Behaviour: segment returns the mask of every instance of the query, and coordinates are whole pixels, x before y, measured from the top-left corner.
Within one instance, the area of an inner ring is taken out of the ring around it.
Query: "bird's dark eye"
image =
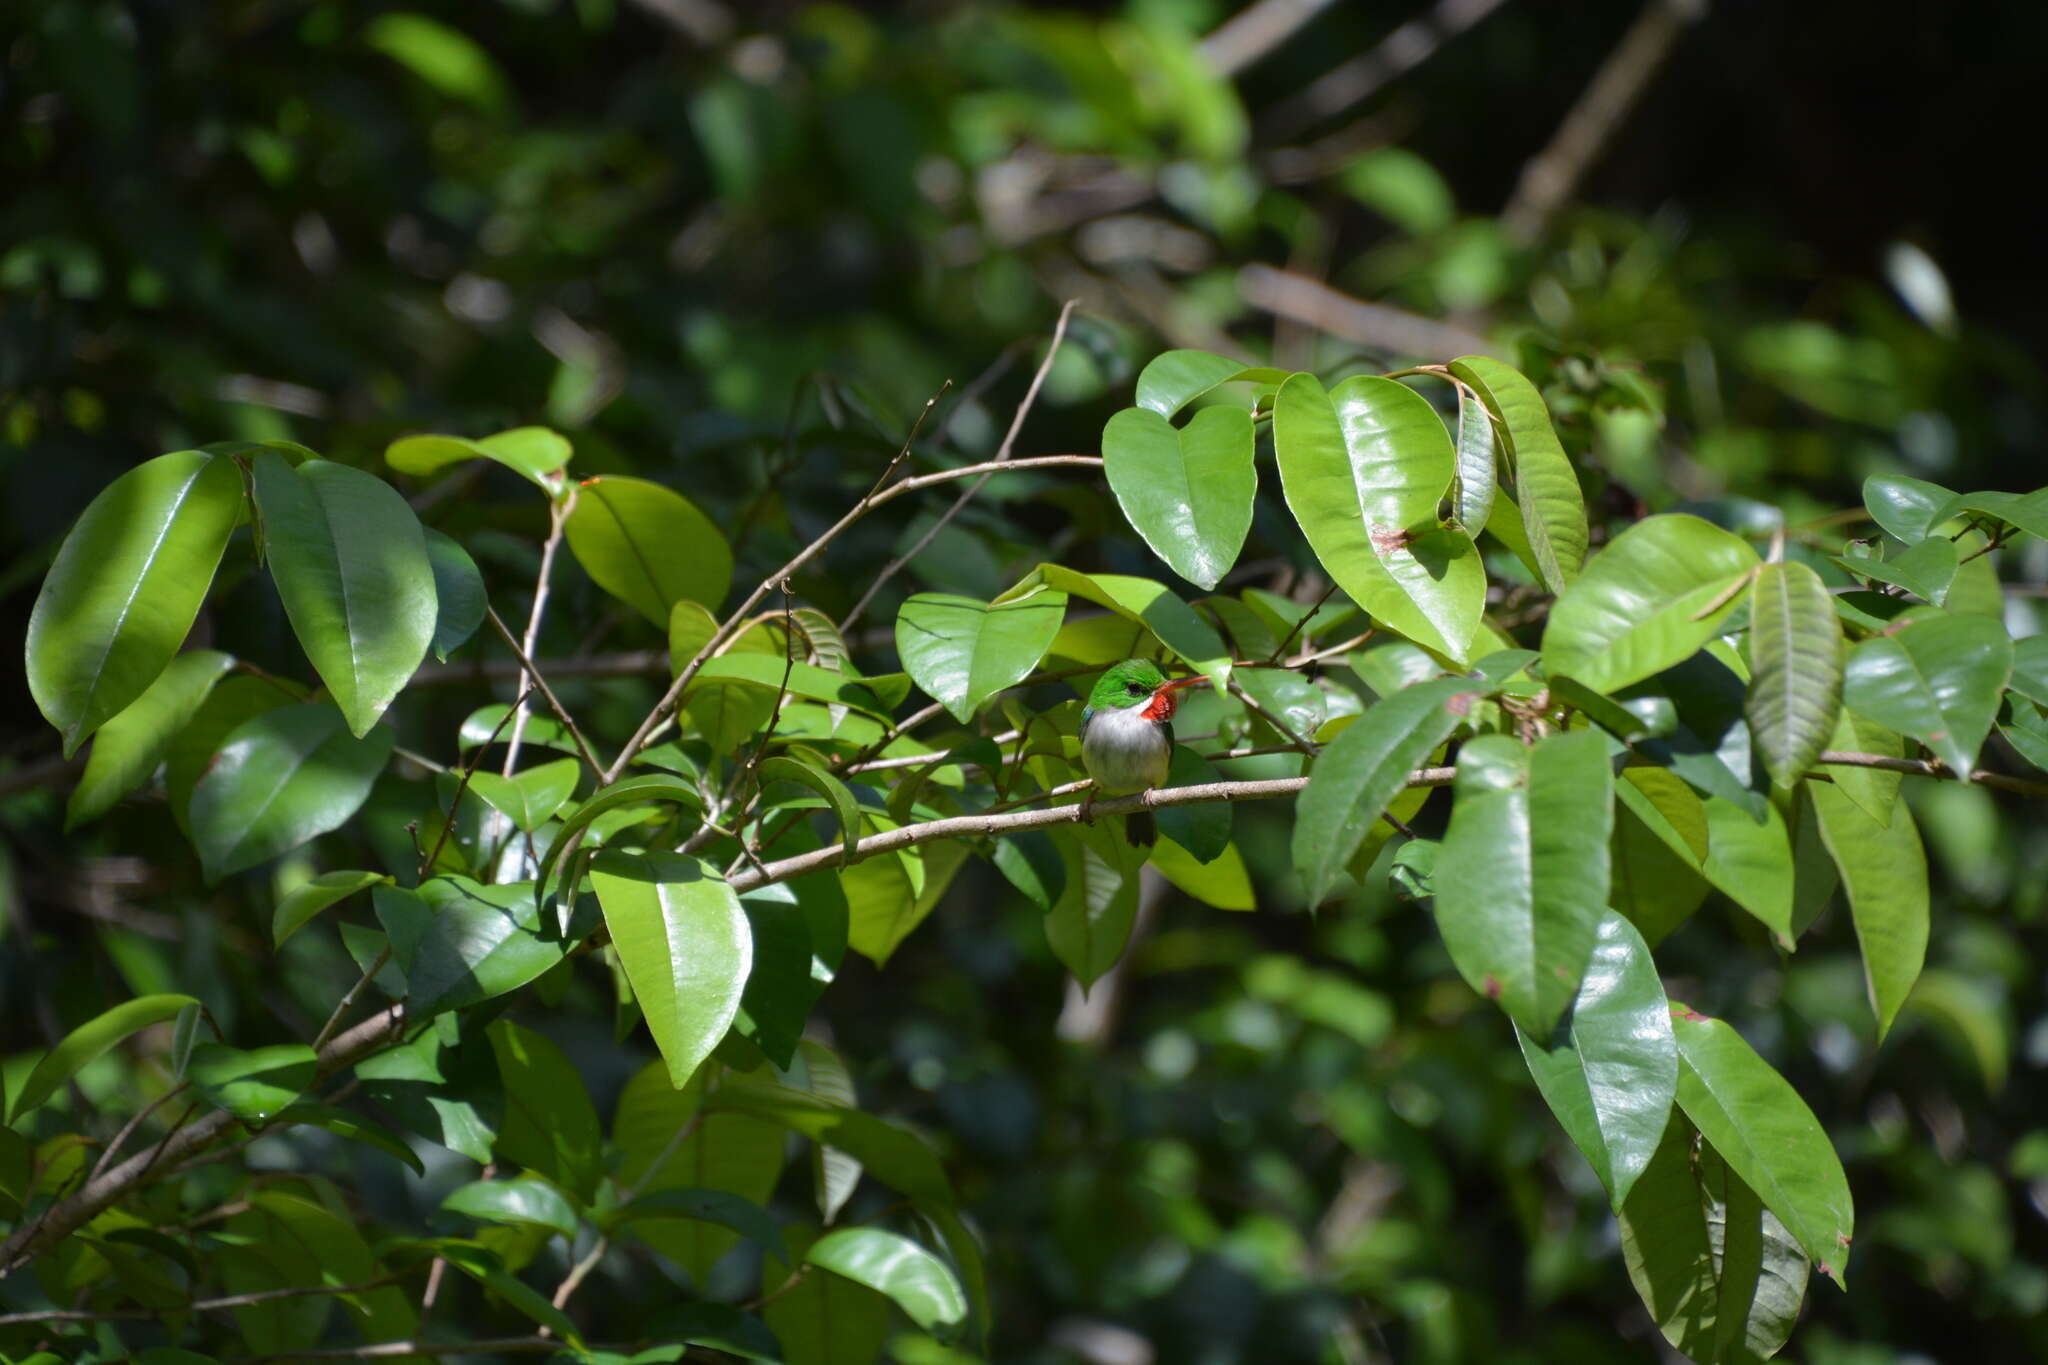
[[[1128,692],[1133,695],[1145,695],[1148,690],[1141,684],[1134,682],[1126,685]]]

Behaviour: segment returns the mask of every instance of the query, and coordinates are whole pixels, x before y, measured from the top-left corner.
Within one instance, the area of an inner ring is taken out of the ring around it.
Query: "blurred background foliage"
[[[2048,12],[2034,5],[1867,7],[1854,18],[1765,3],[1242,4],[1240,0],[856,5],[665,0],[475,0],[396,8],[331,0],[40,0],[0,18],[0,591],[17,633],[58,538],[95,491],[142,457],[226,437],[288,438],[369,468],[397,434],[546,423],[572,435],[580,472],[627,471],[671,483],[720,516],[758,577],[870,484],[923,404],[949,379],[941,460],[992,454],[1061,300],[1082,302],[1021,451],[1091,451],[1142,361],[1167,344],[1320,368],[1491,347],[1545,379],[1564,436],[1611,515],[1686,505],[1763,534],[1853,505],[1863,476],[1900,471],[1965,489],[2041,483],[2044,289],[2032,226],[2009,208]],[[1033,911],[979,864],[884,970],[851,963],[820,1008],[868,1107],[920,1125],[947,1154],[990,1252],[1000,1361],[1645,1360],[1662,1346],[1630,1290],[1598,1184],[1543,1111],[1499,1016],[1457,984],[1427,918],[1380,891],[1311,918],[1289,890],[1284,807],[1238,811],[1261,909],[1233,916],[1160,891],[1126,964],[1085,998],[1063,982]],[[2048,832],[1980,787],[1928,784],[1914,794],[1937,874],[1934,948],[1906,1025],[1876,1049],[1844,915],[1784,964],[1742,917],[1708,909],[1660,953],[1675,995],[1735,1022],[1802,1089],[1842,1150],[1864,1219],[1847,1295],[1819,1285],[1789,1355],[1821,1365],[1943,1358],[2048,1359]],[[0,1026],[16,1054],[132,992],[198,988],[217,1015],[308,1030],[353,972],[330,937],[300,935],[273,968],[260,950],[273,888],[260,877],[208,892],[147,807],[65,838],[51,740],[11,678],[0,744]],[[867,619],[882,648],[893,602],[919,585],[989,596],[1040,559],[1164,575],[1085,481],[1012,475],[933,540]],[[504,607],[527,590],[546,509],[513,477],[478,466],[420,495],[425,516],[473,548]],[[612,1040],[608,998],[578,979],[553,1010],[525,1001],[519,1017],[565,1045],[606,1113],[650,1048]],[[918,516],[869,518],[798,591],[838,616],[877,564],[919,541],[942,501]],[[564,565],[543,654],[662,643]],[[273,598],[230,588],[201,627],[240,657],[291,668],[290,639]],[[354,1188],[385,1210],[431,1210],[459,1170],[412,1182],[366,1157]],[[632,676],[565,684],[574,704],[630,725],[660,682]],[[439,751],[476,699],[450,687],[444,713],[411,715],[403,742]],[[135,1081],[112,1055],[80,1077],[85,1097],[125,1111]],[[1295,590],[1305,567],[1254,545],[1236,582]],[[592,1283],[584,1309],[602,1324],[607,1295],[659,1296],[653,1273]],[[964,1359],[910,1334],[890,1348],[907,1365]],[[2020,584],[2048,579],[2039,543],[2002,570]],[[1232,775],[1278,775],[1294,760],[1255,759]]]

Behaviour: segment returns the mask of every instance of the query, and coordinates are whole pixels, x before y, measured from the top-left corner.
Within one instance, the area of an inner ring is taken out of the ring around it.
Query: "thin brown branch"
[[[573,718],[557,697],[525,647],[515,639],[495,610],[487,605],[486,616],[508,646],[512,649],[522,665],[522,678],[531,680],[529,691],[537,688],[578,747],[580,754],[596,773],[604,768]],[[503,775],[508,778],[512,776],[525,718],[524,704],[515,704],[513,711],[518,718],[508,743]]]
[[[1830,750],[1822,753],[1818,761],[1823,766],[1850,766],[1884,770],[1945,780],[1966,780],[1975,784],[2011,792],[2033,799],[2048,799],[2048,783],[2013,777],[1981,769],[1973,771],[1966,779],[1945,764],[1932,760],[1915,759]]]
[[[1310,610],[1299,619],[1275,648],[1265,662],[1265,666],[1273,666],[1328,601],[1338,588],[1334,579],[1316,600]]]
[[[979,492],[995,471],[991,470],[981,474],[925,532],[911,549],[890,561],[869,584],[862,596],[839,625],[840,634],[847,634],[885,583],[923,551],[937,535]],[[1060,350],[1076,301],[1068,300],[1061,309],[1046,353],[1013,417],[992,464],[1002,466],[1009,461],[1022,427]]]
[[[503,775],[508,778],[513,775],[522,744],[526,720],[525,695],[538,683],[552,704],[554,698],[536,676],[529,677],[550,590],[553,561],[565,534],[566,521],[576,506],[579,489],[572,485],[561,499],[550,501],[550,531],[543,547],[523,645],[514,641],[492,608],[486,605],[487,613],[527,670],[520,681],[521,699],[513,708],[516,719],[510,736],[504,761]],[[574,734],[574,726],[563,717]],[[592,758],[593,769],[599,767]]]
[[[1333,0],[1259,0],[1235,14],[1202,39],[1197,50],[1221,76],[1231,76],[1253,64],[1285,42]]]
[[[350,1007],[392,956],[392,948],[388,942],[336,1005],[312,1044],[316,1052],[331,1038]]]
[[[366,1292],[396,1284],[397,1276],[356,1284],[289,1287],[264,1290],[193,1301],[181,1309],[147,1308],[142,1307],[99,1311],[69,1310],[33,1311],[0,1315],[0,1326],[69,1322],[105,1322],[131,1320],[160,1320],[169,1312],[218,1311],[247,1307],[274,1300],[321,1295],[341,1295]]]
[[[1465,329],[1385,305],[1358,300],[1310,277],[1253,262],[1239,270],[1237,280],[1240,293],[1247,303],[1260,310],[1295,320],[1327,334],[1379,352],[1402,357],[1444,359],[1471,353],[1492,354],[1494,348],[1482,337]]]
[[[1288,724],[1258,701],[1233,677],[1229,684],[1229,690],[1244,706],[1274,729],[1296,752],[1312,757],[1318,752],[1317,746],[1299,734]]]
[[[1371,50],[1336,67],[1263,114],[1258,121],[1264,135],[1287,138],[1370,97],[1383,86],[1421,65],[1446,41],[1465,31],[1498,8],[1504,0],[1439,0],[1426,15],[1400,25]]]

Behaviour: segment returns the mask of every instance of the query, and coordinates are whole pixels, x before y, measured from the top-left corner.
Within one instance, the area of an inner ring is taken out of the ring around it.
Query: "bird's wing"
[[[1096,713],[1093,707],[1084,708],[1082,719],[1077,732],[1077,738],[1085,743],[1089,725]]]

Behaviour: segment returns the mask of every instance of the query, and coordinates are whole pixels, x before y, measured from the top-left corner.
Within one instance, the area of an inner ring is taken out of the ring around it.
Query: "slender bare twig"
[[[1265,662],[1265,666],[1272,666],[1285,652],[1336,591],[1338,585],[1333,580],[1315,602],[1308,612],[1296,621],[1288,633],[1275,648]]]
[[[529,691],[537,687],[576,744],[581,755],[594,772],[601,772],[603,767],[573,718],[559,700],[525,647],[516,639],[494,609],[486,605],[486,616],[508,646],[514,651],[522,666],[522,678],[531,680]],[[509,741],[504,776],[510,779],[525,717],[524,707],[516,703],[513,710],[519,717]]]
[[[387,943],[370,965],[362,972],[358,979],[337,1004],[315,1039],[312,1045],[316,1052],[327,1043],[354,1002],[392,956],[392,947]]]
[[[1270,725],[1296,752],[1312,757],[1317,753],[1317,747],[1294,730],[1289,724],[1260,703],[1233,677],[1229,684],[1229,690],[1249,710]]]
[[[243,1358],[239,1365],[265,1365],[269,1362],[317,1360],[358,1360],[420,1355],[426,1356],[552,1353],[564,1350],[561,1340],[535,1336],[459,1341],[402,1340],[347,1347],[302,1349],[282,1354]],[[628,1344],[611,1346],[589,1346],[590,1350],[611,1353],[629,1353],[635,1348]]]
[[[247,1307],[279,1299],[331,1294],[340,1295],[372,1291],[397,1283],[397,1276],[356,1284],[289,1287],[250,1292],[194,1301],[177,1309],[153,1308],[133,1308],[96,1311],[70,1310],[31,1311],[0,1315],[0,1326],[65,1322],[105,1322],[131,1320],[158,1320],[170,1312],[219,1311]]]
[[[1333,0],[1259,0],[1238,12],[1202,39],[1197,50],[1221,76],[1230,76],[1253,64],[1286,41]]]
[[[529,666],[535,652],[550,590],[552,565],[565,531],[566,523],[576,504],[579,489],[573,484],[561,499],[550,501],[550,532],[544,543],[523,645],[514,643],[513,648],[523,664]],[[504,761],[503,775],[510,778],[515,770],[523,739],[526,717],[524,700],[538,680],[523,672],[520,684],[521,698],[513,707],[516,720],[510,736]],[[510,643],[510,634],[491,611],[492,618]]]
[[[1377,351],[1404,357],[1447,358],[1469,353],[1492,354],[1495,348],[1474,332],[1382,304],[1359,300],[1310,277],[1253,262],[1238,271],[1238,289],[1247,303],[1256,308],[1301,322],[1317,330]]]
[[[1425,16],[1403,23],[1371,50],[1336,67],[1263,114],[1258,121],[1263,134],[1279,137],[1291,136],[1367,98],[1383,86],[1420,65],[1446,41],[1477,23],[1499,7],[1503,0],[1439,0]]]
[[[891,560],[869,584],[862,596],[839,625],[841,635],[847,633],[864,612],[884,584],[925,549],[937,535],[978,493],[993,474],[992,470],[984,473],[965,489],[948,509],[940,515],[907,552]],[[1059,352],[1076,301],[1068,300],[1061,309],[1046,353],[1013,417],[1009,428],[992,463],[1000,467],[1008,462],[1022,427]]]
[[[88,1181],[102,1174],[128,1139],[151,1115],[185,1089],[188,1083],[181,1081],[168,1089],[155,1100],[138,1110],[116,1133],[104,1149],[87,1176]]]

